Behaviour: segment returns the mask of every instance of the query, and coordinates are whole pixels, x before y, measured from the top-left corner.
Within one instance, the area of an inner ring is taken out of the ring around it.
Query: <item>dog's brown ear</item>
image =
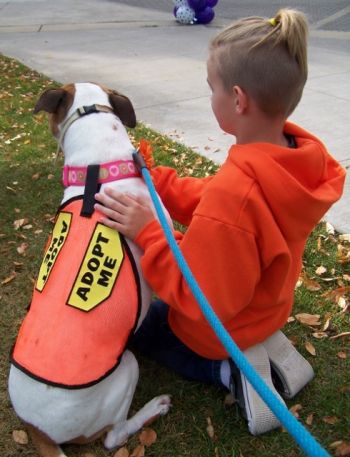
[[[122,95],[115,91],[111,91],[109,94],[109,100],[112,106],[115,113],[120,119],[125,126],[132,128],[136,127],[136,117],[134,109],[132,104],[130,100],[126,96]]]
[[[61,103],[65,98],[67,93],[65,89],[49,89],[44,92],[41,95],[35,106],[33,113],[36,114],[43,110],[49,113],[53,113],[57,112],[59,107]]]

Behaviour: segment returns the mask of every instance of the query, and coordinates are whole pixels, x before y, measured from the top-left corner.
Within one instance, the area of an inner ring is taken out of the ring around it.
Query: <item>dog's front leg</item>
[[[111,431],[109,431],[105,439],[104,444],[107,449],[111,449],[120,446],[126,442],[129,436],[135,433],[139,430],[146,424],[157,418],[158,416],[167,414],[171,405],[171,398],[167,395],[162,395],[151,399],[144,407],[128,420],[116,424]]]

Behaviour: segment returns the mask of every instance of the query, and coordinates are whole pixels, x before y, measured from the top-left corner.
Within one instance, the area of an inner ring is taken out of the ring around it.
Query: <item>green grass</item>
[[[0,195],[1,220],[0,229],[0,301],[1,343],[0,366],[0,457],[36,456],[31,444],[17,445],[12,438],[12,430],[23,429],[23,425],[14,414],[7,394],[8,356],[31,296],[33,281],[37,273],[46,239],[52,227],[52,217],[61,199],[62,189],[60,181],[62,158],[55,164],[53,160],[56,144],[49,132],[45,116],[33,117],[32,110],[39,95],[46,88],[55,86],[54,82],[13,60],[0,55],[0,180],[2,188]],[[350,261],[345,258],[350,249],[349,243],[340,240],[338,235],[328,235],[323,224],[319,224],[309,239],[304,257],[304,274],[322,285],[319,291],[308,291],[306,280],[297,290],[293,315],[300,313],[320,314],[321,328],[328,317],[332,317],[324,339],[317,339],[311,335],[317,330],[301,324],[296,320],[286,325],[285,332],[296,344],[301,353],[312,363],[317,377],[288,406],[301,404],[300,419],[304,424],[310,414],[314,414],[312,424],[306,427],[332,454],[336,451],[328,446],[335,441],[349,441],[350,430],[349,367],[350,354],[347,337],[336,339],[329,338],[350,329],[349,312],[342,312],[340,304],[323,294],[341,287],[350,287]],[[278,430],[260,437],[253,437],[248,433],[246,425],[234,407],[224,406],[225,391],[184,380],[150,361],[139,357],[141,368],[141,379],[133,402],[131,414],[156,394],[167,393],[172,395],[173,407],[170,413],[153,424],[158,436],[156,443],[146,450],[146,457],[256,457],[284,456],[291,457],[303,455],[288,433]],[[136,144],[141,137],[152,142],[156,163],[173,166],[182,174],[201,176],[214,173],[217,166],[186,148],[139,124],[130,134]],[[85,446],[65,446],[66,453],[71,457],[81,457],[90,451],[98,457],[114,456],[104,449],[101,442]],[[14,230],[13,221],[24,218],[28,219],[27,227]],[[206,429],[208,416],[214,426],[215,438],[209,438]],[[315,271],[321,264],[328,270],[322,276],[331,280],[321,280]],[[305,348],[305,342],[311,342],[316,350],[316,356],[310,355]],[[325,423],[323,417],[336,416],[339,420],[333,425]],[[133,450],[137,443],[137,436],[128,441],[128,449]],[[26,242],[27,248],[22,256],[16,249]],[[350,297],[347,290],[342,292],[346,304]],[[346,359],[338,358],[341,352],[345,353]]]

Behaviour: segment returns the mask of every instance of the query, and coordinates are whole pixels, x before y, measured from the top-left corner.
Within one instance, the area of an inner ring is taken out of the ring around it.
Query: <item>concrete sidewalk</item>
[[[84,81],[88,80],[100,82],[123,92],[132,99],[139,120],[161,133],[187,145],[218,163],[222,163],[233,138],[221,132],[210,109],[210,96],[206,81],[206,62],[208,41],[230,20],[219,16],[208,26],[182,26],[176,23],[172,15],[172,2],[169,0],[169,12],[160,11],[146,7],[138,7],[102,0],[0,0],[0,52],[14,58],[60,82]],[[321,138],[335,157],[346,167],[350,166],[350,32],[325,31],[320,29],[321,25],[330,23],[324,20],[311,31],[309,54],[309,79],[306,86],[303,99],[291,119]],[[330,211],[327,218],[340,231],[350,233],[350,178],[348,177],[343,198]],[[345,7],[333,16],[337,18],[349,17],[350,7]]]

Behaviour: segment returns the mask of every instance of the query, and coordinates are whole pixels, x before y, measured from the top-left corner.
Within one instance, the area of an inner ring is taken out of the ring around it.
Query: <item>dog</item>
[[[170,396],[162,395],[154,398],[132,417],[127,418],[139,376],[138,362],[132,352],[125,348],[128,340],[141,324],[147,312],[151,299],[151,290],[143,279],[139,262],[141,252],[137,246],[100,222],[101,215],[94,210],[94,194],[106,185],[150,199],[145,185],[132,160],[134,149],[124,126],[135,127],[136,117],[131,101],[124,95],[95,83],[74,83],[47,90],[41,95],[33,112],[47,111],[51,130],[64,154],[63,182],[65,189],[52,234],[48,242],[35,286],[29,310],[22,324],[12,353],[9,377],[9,394],[15,411],[25,424],[40,457],[66,457],[59,444],[68,443],[84,444],[103,436],[105,448],[111,449],[120,445],[152,419],[167,413],[171,405]]]

